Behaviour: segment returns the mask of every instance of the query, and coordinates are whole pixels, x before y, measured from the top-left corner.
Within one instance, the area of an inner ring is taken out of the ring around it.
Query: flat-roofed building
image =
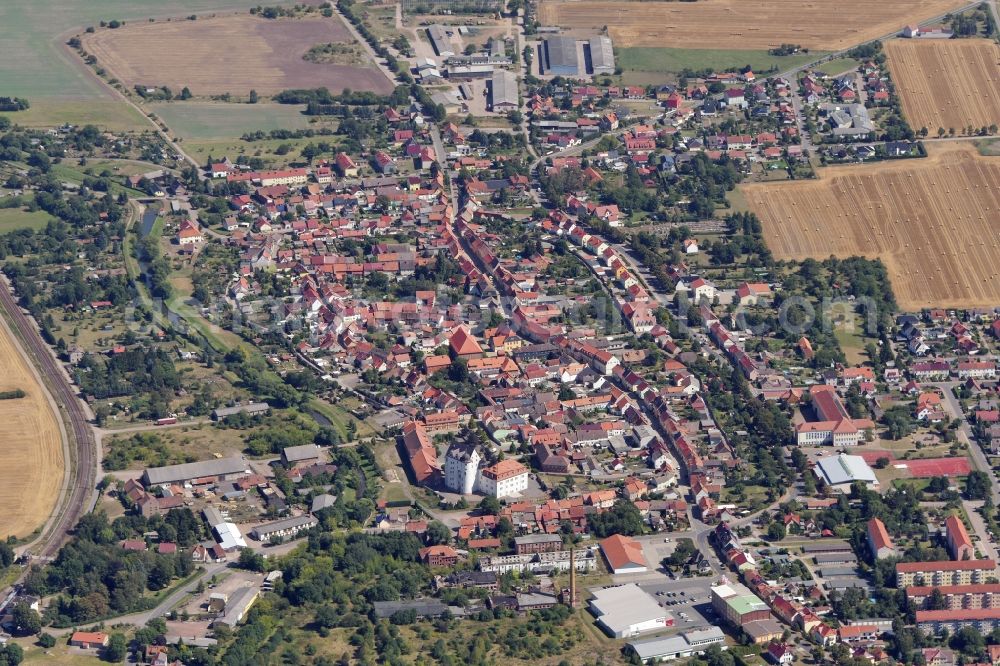
[[[576,41],[573,37],[553,36],[544,40],[545,66],[545,74],[572,76],[579,76],[579,60]]]
[[[964,585],[984,583],[989,577],[996,576],[996,563],[992,560],[965,560],[961,561],[939,561],[898,563],[896,566],[897,588],[920,586]]]
[[[479,570],[492,572],[501,575],[508,573],[543,573],[557,571],[569,571],[571,560],[569,551],[554,551],[497,556],[483,557],[479,560]],[[576,571],[581,572],[593,571],[596,567],[596,558],[594,549],[573,552],[572,564]]]
[[[609,37],[603,36],[598,36],[590,39],[589,44],[591,59],[592,70],[594,74],[605,74],[610,75],[615,73],[615,62],[612,41]]]
[[[517,79],[514,73],[504,70],[496,70],[492,76],[490,86],[490,99],[491,107],[494,112],[504,112],[519,109],[519,97]]]
[[[722,650],[727,649],[724,632],[716,626],[708,628],[686,632],[676,636],[651,638],[646,640],[630,642],[628,646],[639,658],[644,663],[656,663],[662,661],[669,661],[703,654],[707,648],[713,645],[719,645]]]
[[[635,584],[631,583],[626,585],[611,587],[595,591],[593,597],[589,602],[590,609],[597,619],[599,625],[611,636],[615,638],[629,637],[652,631],[660,630],[673,625],[673,619],[667,611],[663,609],[654,597]]]
[[[751,622],[769,619],[771,615],[767,604],[743,585],[735,583],[722,584],[711,588],[712,607],[718,613],[720,617],[736,627],[741,627]]]

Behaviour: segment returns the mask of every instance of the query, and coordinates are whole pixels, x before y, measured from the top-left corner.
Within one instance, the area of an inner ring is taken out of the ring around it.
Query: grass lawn
[[[333,144],[339,142],[339,137],[331,135],[311,138],[291,139],[268,139],[250,142],[244,141],[239,138],[183,143],[184,149],[192,158],[199,162],[206,162],[209,156],[220,158],[227,156],[233,159],[239,156],[252,156],[261,158],[270,165],[284,165],[299,157],[301,149],[309,143],[316,143],[323,141]],[[282,144],[287,144],[290,148],[289,152],[280,156],[276,152]]]
[[[245,133],[259,130],[268,131],[276,129],[303,129],[320,124],[310,122],[311,118],[302,114],[304,106],[262,103],[253,105],[236,103],[176,101],[149,104],[148,108],[185,141],[192,142],[241,137]]]
[[[793,68],[823,56],[823,52],[785,56],[773,56],[762,50],[708,49],[684,49],[657,47],[629,47],[616,49],[618,65],[623,69],[626,75],[630,72],[665,73],[679,73],[685,69],[699,70],[708,69],[719,71],[737,70],[749,65],[755,71],[759,72],[777,67],[780,71]]]
[[[5,209],[0,209],[0,234],[4,234],[21,229],[26,229],[39,230],[44,228],[49,221],[56,219],[44,211],[40,210],[29,212],[19,208],[7,208]]]
[[[870,339],[865,336],[861,324],[861,319],[856,314],[852,314],[852,320],[839,321],[834,323],[834,336],[845,355],[848,364],[855,365],[863,363],[868,359],[864,349]]]
[[[53,164],[50,172],[62,181],[81,185],[85,177],[99,174],[103,169],[103,165],[113,169],[112,163],[102,162],[90,163],[86,166],[80,166],[74,161],[64,161],[58,164]],[[111,183],[111,192],[116,195],[123,192],[132,197],[143,197],[148,196],[144,192],[115,183]]]
[[[858,59],[846,58],[838,58],[819,64],[816,69],[822,71],[831,76],[835,76],[858,68],[862,63]]]
[[[716,217],[723,217],[732,212],[746,212],[751,210],[749,203],[741,189],[738,187],[726,193],[726,198],[730,205],[730,209],[716,209]]]
[[[29,638],[19,638],[14,641],[23,648],[24,652],[23,664],[36,664],[48,666],[93,666],[102,662],[97,657],[97,653],[93,651],[85,651],[68,647],[66,638],[59,638],[55,647],[48,649],[44,649],[36,645],[34,636]]]
[[[359,420],[350,413],[347,408],[341,405],[334,405],[324,400],[316,399],[309,402],[309,407],[330,421],[333,427],[338,433],[342,441],[350,441],[347,431],[347,423],[355,422],[356,433],[355,438],[360,439],[371,437],[377,434],[375,430],[370,424]]]
[[[31,107],[24,111],[13,113],[0,113],[0,116],[7,117],[13,123],[28,127],[45,127],[60,126],[64,124],[81,125],[92,124],[113,131],[137,131],[153,129],[153,125],[132,106],[122,101],[110,100],[94,100],[86,102],[51,99],[31,100]]]

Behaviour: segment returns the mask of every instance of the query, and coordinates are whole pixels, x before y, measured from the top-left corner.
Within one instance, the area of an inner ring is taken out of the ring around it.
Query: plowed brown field
[[[845,0],[701,0],[694,2],[639,2],[604,0],[542,0],[538,18],[542,24],[574,28],[600,29],[606,26],[617,46],[627,46],[717,49],[767,49],[787,42],[819,50],[838,50],[900,30],[905,24],[922,21],[966,4],[963,0]]]
[[[28,395],[21,399],[0,400],[0,456],[4,461],[0,469],[0,539],[10,535],[24,537],[43,525],[52,511],[59,496],[63,480],[65,463],[60,429],[54,412],[40,385],[37,377],[15,344],[6,325],[0,325],[0,392],[21,389]]]
[[[170,87],[176,95],[186,85],[194,95],[232,94],[246,96],[252,88],[264,96],[287,89],[327,87],[334,94],[346,89],[390,93],[394,86],[374,64],[364,67],[308,62],[301,57],[315,44],[353,42],[346,27],[337,18],[262,19],[247,14],[204,19],[132,24],[113,30],[103,30],[83,36],[83,45],[109,73],[131,89],[136,85]]]
[[[1000,302],[1000,159],[981,157],[969,142],[928,144],[929,158],[856,166],[821,168],[818,180],[748,185],[741,188],[751,209],[761,218],[767,243],[777,259],[793,259],[859,256],[881,259],[887,266],[898,305],[909,311],[931,306],[958,307],[994,306]]]
[[[995,42],[983,39],[953,40],[900,40],[888,40],[885,45],[889,69],[901,99],[904,113],[911,126],[917,129],[926,126],[933,136],[939,128],[960,130],[970,126],[977,129],[1000,123],[1000,46]]]

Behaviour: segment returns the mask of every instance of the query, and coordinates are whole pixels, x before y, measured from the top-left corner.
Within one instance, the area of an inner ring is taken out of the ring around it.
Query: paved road
[[[1000,505],[1000,483],[980,445],[975,441],[972,431],[959,402],[953,393],[953,389],[960,384],[956,381],[945,381],[926,384],[938,388],[944,396],[944,404],[947,410],[953,418],[961,419],[961,425],[956,433],[958,441],[965,444],[971,454],[975,467],[979,470],[987,473],[991,483],[991,494],[994,506]]]
[[[74,460],[66,462],[72,466],[71,485],[57,511],[57,517],[50,529],[32,549],[33,554],[49,557],[55,554],[67,538],[68,534],[83,514],[90,510],[96,500],[96,444],[86,411],[48,345],[43,340],[35,324],[20,310],[5,279],[0,287],[0,302],[21,341],[27,348],[60,409],[60,415],[69,425]]]

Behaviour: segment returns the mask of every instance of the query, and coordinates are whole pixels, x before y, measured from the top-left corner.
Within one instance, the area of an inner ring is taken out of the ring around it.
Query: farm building
[[[253,538],[261,542],[269,540],[275,537],[286,538],[294,537],[298,533],[312,528],[318,525],[318,520],[310,515],[304,515],[271,522],[254,528],[250,533]]]
[[[545,66],[545,73],[554,75],[577,76],[579,72],[579,61],[576,40],[570,37],[555,36],[544,40]]]
[[[255,415],[267,413],[270,409],[267,403],[254,402],[243,405],[239,405],[231,407],[219,408],[212,411],[211,416],[212,419],[218,421],[230,416],[243,413],[251,415]]]
[[[490,90],[490,101],[493,112],[504,112],[512,110],[516,110],[519,106],[518,86],[516,76],[511,72],[504,70],[494,71],[491,81]]]
[[[142,481],[146,487],[174,483],[184,483],[202,479],[224,480],[242,477],[250,473],[248,461],[239,456],[152,468],[148,468],[143,474]]]
[[[612,41],[609,37],[600,36],[589,39],[589,45],[591,60],[591,65],[593,74],[614,74],[615,70],[615,62]]]
[[[454,46],[446,28],[438,24],[428,26],[427,31],[428,36],[435,51],[439,56],[447,58],[455,55]]]

